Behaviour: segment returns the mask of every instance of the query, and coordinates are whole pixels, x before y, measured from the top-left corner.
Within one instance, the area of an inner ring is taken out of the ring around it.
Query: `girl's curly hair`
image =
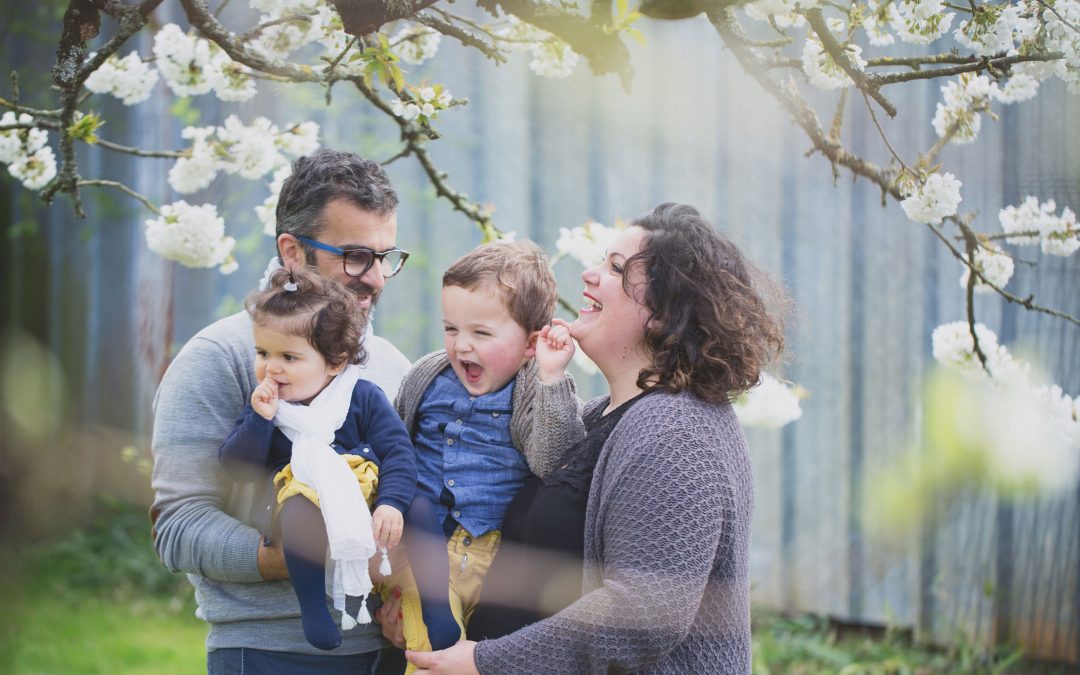
[[[638,264],[645,273],[644,302],[650,313],[643,340],[653,364],[639,373],[637,385],[645,390],[659,390],[675,393],[686,390],[709,402],[728,401],[757,384],[763,367],[782,352],[784,345],[784,325],[781,317],[770,310],[770,305],[784,307],[789,303],[785,294],[767,275],[753,267],[733,243],[714,229],[693,206],[668,202],[630,223],[645,230],[641,251],[628,258],[627,269]],[[623,274],[623,289],[633,298],[631,277],[640,275]]]
[[[330,366],[335,367],[344,363],[364,364],[368,357],[361,340],[367,329],[367,315],[358,308],[354,294],[338,281],[325,277],[311,268],[296,270],[280,269],[271,274],[266,290],[253,292],[246,300],[247,309],[255,324],[305,338],[323,357]]]

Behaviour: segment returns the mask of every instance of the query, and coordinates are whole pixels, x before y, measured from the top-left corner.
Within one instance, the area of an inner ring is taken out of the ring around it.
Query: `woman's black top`
[[[606,415],[602,414],[606,405],[599,405],[583,419],[587,435],[566,454],[566,462],[543,479],[531,475],[509,505],[503,521],[501,546],[485,579],[479,604],[468,625],[467,635],[470,640],[494,639],[557,613],[581,596],[586,505],[593,471],[603,445],[625,411],[644,394],[640,394]]]

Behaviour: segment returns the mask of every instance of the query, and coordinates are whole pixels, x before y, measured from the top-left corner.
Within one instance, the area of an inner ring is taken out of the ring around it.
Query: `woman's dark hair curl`
[[[330,366],[338,366],[344,363],[364,364],[368,357],[361,340],[367,329],[367,316],[357,306],[354,294],[338,281],[323,276],[313,269],[290,270],[280,269],[271,274],[267,288],[253,293],[246,299],[246,305],[254,323],[305,338],[320,353]]]
[[[769,308],[787,305],[785,293],[763,273],[752,266],[732,242],[712,228],[694,207],[685,204],[665,203],[630,223],[645,230],[641,251],[628,258],[627,269],[638,265],[645,273],[644,302],[650,313],[643,338],[653,364],[639,373],[637,385],[646,390],[661,390],[674,393],[686,390],[709,402],[729,401],[758,382],[763,367],[782,352],[784,345],[784,321]],[[631,277],[642,277],[625,273],[622,284],[630,297],[642,297],[633,292]]]

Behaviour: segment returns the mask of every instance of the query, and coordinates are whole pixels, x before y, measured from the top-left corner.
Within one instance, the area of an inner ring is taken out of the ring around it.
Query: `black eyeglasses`
[[[296,239],[316,248],[329,252],[342,257],[344,273],[352,277],[361,277],[371,268],[375,261],[379,260],[380,270],[384,278],[389,278],[400,272],[409,256],[408,252],[401,249],[395,248],[380,252],[364,247],[342,249],[304,237],[297,236]]]

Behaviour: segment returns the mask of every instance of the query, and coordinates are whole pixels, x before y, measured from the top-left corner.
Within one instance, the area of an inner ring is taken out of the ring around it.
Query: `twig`
[[[952,76],[970,72],[979,72],[983,70],[991,70],[1012,65],[1017,63],[1054,61],[1064,58],[1064,54],[1060,52],[1051,52],[1046,54],[1006,56],[987,59],[981,58],[972,62],[947,68],[941,68],[902,73],[892,73],[873,76],[876,85],[881,86],[898,83]]]
[[[152,203],[149,199],[120,182],[109,180],[98,180],[100,179],[88,180],[81,179],[76,182],[79,187],[93,186],[114,188],[121,191],[142,203],[145,207],[156,215],[161,215],[160,211],[158,207]]]
[[[1047,9],[1060,21],[1075,32],[1080,33],[1080,28],[1063,18],[1054,7],[1043,0],[1035,0],[1042,6]]]
[[[967,225],[961,222],[959,226],[963,235],[966,250],[969,272],[966,284],[966,312],[969,330],[973,343],[973,351],[988,374],[993,375],[988,368],[987,358],[980,346],[976,330],[974,303],[974,290],[977,282],[975,256],[978,247],[978,243],[973,233]]]
[[[408,144],[402,150],[391,157],[383,161],[379,162],[381,166],[386,166],[396,161],[397,160],[412,154],[412,147]]]
[[[274,26],[296,22],[300,22],[311,23],[311,16],[297,15],[293,15],[268,21],[252,28],[240,35],[236,38],[239,42],[244,43],[254,39],[267,29]]]
[[[439,18],[432,12],[425,10],[416,15],[413,20],[438,32],[458,40],[461,44],[475,48],[497,64],[506,63],[506,56],[496,48],[482,40],[474,34]]]
[[[911,171],[904,161],[899,155],[890,142],[886,134],[880,124],[872,105],[871,105],[864,91],[863,95],[864,101],[869,112],[872,120],[884,143],[892,155],[904,170]]]
[[[110,150],[140,157],[165,158],[177,159],[190,156],[190,152],[178,151],[156,151],[144,150],[137,148],[125,146],[99,138],[98,137],[95,144]]]

